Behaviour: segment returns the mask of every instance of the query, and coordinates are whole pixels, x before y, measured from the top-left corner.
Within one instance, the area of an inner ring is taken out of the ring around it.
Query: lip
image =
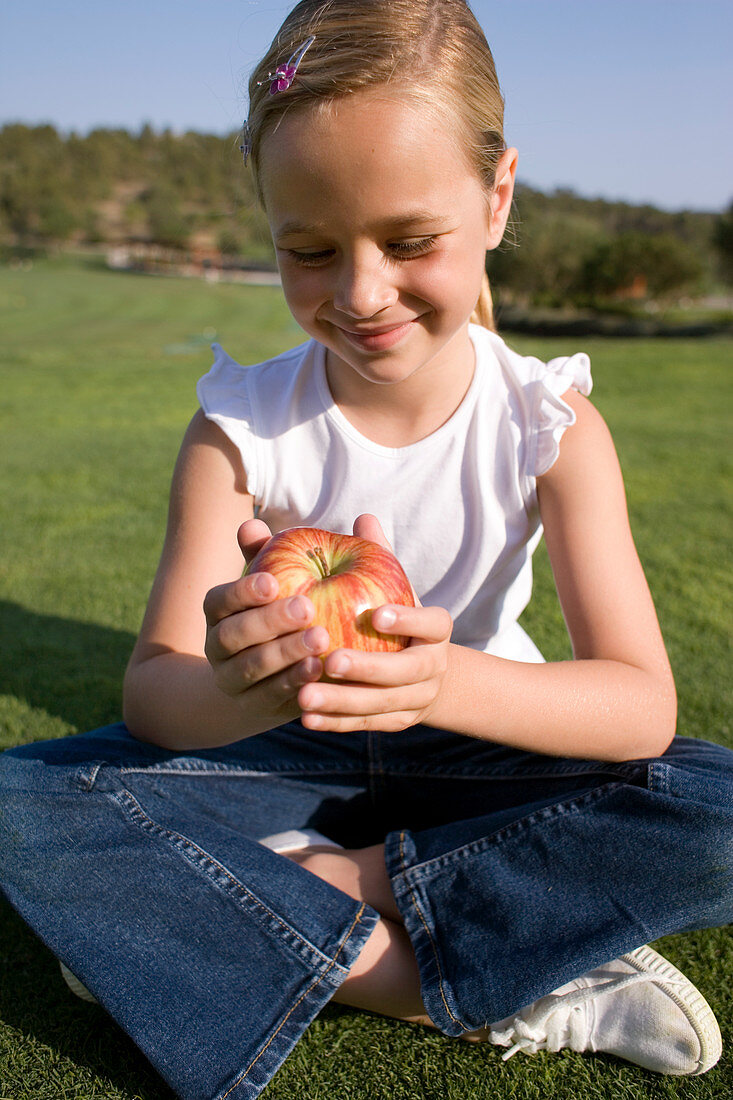
[[[392,348],[404,337],[414,322],[411,320],[394,325],[362,330],[349,330],[340,326],[335,326],[342,335],[351,343],[359,349],[370,351],[383,351]]]

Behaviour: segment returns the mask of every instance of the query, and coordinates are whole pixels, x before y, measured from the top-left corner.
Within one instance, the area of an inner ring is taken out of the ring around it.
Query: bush
[[[572,297],[581,304],[594,304],[612,299],[632,297],[641,298],[662,298],[691,286],[699,281],[702,275],[702,264],[689,247],[668,234],[649,236],[641,233],[629,232],[598,244],[586,258],[580,269],[578,281],[572,289]]]
[[[186,247],[190,232],[190,227],[185,217],[180,210],[176,193],[171,189],[161,187],[151,189],[144,198],[149,236],[152,241],[163,246],[182,249]]]

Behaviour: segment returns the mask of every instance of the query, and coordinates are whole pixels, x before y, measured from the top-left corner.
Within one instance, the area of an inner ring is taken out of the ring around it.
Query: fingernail
[[[288,611],[292,619],[300,622],[307,620],[309,613],[308,605],[305,599],[301,596],[296,596],[289,603]]]
[[[306,631],[303,636],[304,643],[307,649],[314,653],[321,653],[326,648],[327,642],[327,637],[324,638],[324,630],[320,627],[313,627]]]
[[[255,594],[261,597],[268,597],[272,592],[272,581],[268,575],[264,574],[255,574],[253,581],[253,587]]]
[[[324,698],[322,693],[318,691],[315,691],[309,694],[307,702],[307,710],[317,710],[322,705]]]
[[[378,630],[383,631],[387,631],[397,622],[397,613],[390,608],[381,608],[377,614],[377,621],[376,625]]]
[[[344,654],[337,654],[332,657],[328,667],[328,673],[333,676],[344,676],[349,670],[351,666],[351,661],[349,657]]]
[[[303,686],[320,678],[322,671],[322,664],[320,660],[315,657],[305,658],[298,668],[298,680],[299,686]]]

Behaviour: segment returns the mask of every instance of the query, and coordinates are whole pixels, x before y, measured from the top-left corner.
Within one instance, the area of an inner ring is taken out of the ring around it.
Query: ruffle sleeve
[[[565,430],[577,421],[575,413],[562,396],[570,389],[574,389],[586,397],[592,392],[592,382],[589,356],[583,352],[567,357],[559,357],[544,364],[541,375],[526,383],[524,388],[529,407],[531,432],[527,458],[527,474],[535,479],[550,469],[558,457],[560,442]]]
[[[253,430],[252,404],[247,383],[247,368],[231,358],[220,345],[215,343],[212,347],[214,362],[208,373],[198,380],[196,391],[200,405],[207,418],[218,425],[237,448],[241,455],[246,478],[248,492],[258,499],[261,493],[260,480],[260,464],[258,460],[256,434]]]

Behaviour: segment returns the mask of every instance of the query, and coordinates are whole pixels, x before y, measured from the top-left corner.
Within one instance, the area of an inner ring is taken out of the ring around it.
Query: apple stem
[[[330,577],[330,572],[324,551],[321,546],[317,546],[307,551],[307,555],[315,564],[322,578]]]

